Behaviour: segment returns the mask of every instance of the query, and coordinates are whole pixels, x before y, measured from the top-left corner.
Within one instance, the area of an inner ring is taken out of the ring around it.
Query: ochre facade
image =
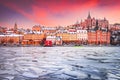
[[[22,45],[40,45],[41,42],[44,37],[45,39],[45,35],[43,34],[25,34],[23,38]]]

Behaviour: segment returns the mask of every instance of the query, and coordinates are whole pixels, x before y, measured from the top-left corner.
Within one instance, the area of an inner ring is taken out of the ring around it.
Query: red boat
[[[46,40],[44,44],[44,46],[48,46],[51,47],[52,45],[52,41],[50,40]]]

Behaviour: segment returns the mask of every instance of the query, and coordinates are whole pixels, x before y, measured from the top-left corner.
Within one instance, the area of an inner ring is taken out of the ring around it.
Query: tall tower
[[[95,31],[100,29],[98,25],[98,20],[96,20],[96,25],[94,29]]]
[[[87,28],[89,31],[92,27],[92,19],[90,13],[91,12],[88,12],[87,23]]]
[[[87,19],[91,19],[90,11],[89,10]]]
[[[15,32],[17,29],[17,24],[15,23],[14,28]]]

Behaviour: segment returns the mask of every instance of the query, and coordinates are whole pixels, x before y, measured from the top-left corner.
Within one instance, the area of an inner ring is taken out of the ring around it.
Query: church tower
[[[17,29],[17,24],[15,23],[14,28],[15,32]]]
[[[90,13],[91,12],[88,12],[88,16],[86,20],[87,24],[87,28],[88,30],[92,29],[92,19]]]
[[[87,19],[91,19],[91,16],[89,11]]]

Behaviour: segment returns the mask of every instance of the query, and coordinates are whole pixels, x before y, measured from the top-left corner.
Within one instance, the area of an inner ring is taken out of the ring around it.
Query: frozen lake
[[[120,80],[120,47],[0,47],[0,80]]]

